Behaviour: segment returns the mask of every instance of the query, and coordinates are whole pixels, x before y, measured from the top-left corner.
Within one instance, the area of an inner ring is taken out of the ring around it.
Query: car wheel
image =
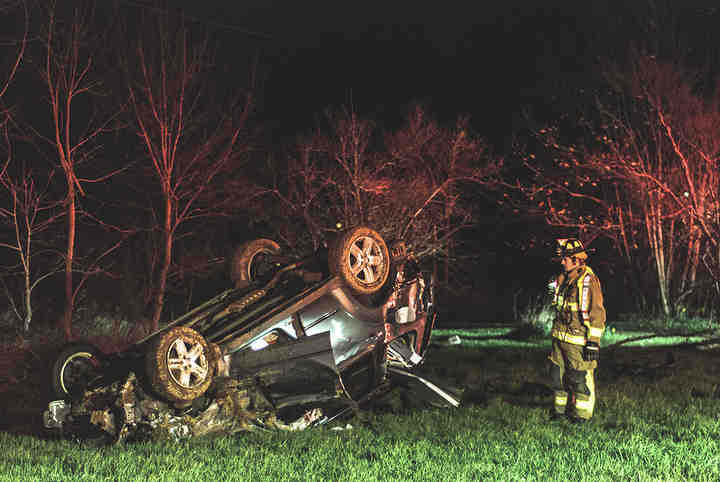
[[[86,343],[72,343],[67,345],[61,350],[52,367],[52,388],[55,395],[60,399],[65,399],[73,395],[82,393],[89,383],[101,375],[101,369],[103,354],[97,347]]]
[[[215,368],[215,359],[209,344],[201,334],[188,327],[178,326],[172,328],[166,332],[159,334],[149,346],[145,356],[146,373],[151,387],[158,395],[171,402],[178,404],[186,404],[204,394],[211,384]]]
[[[270,257],[279,254],[281,250],[280,246],[273,240],[261,238],[247,242],[239,246],[235,251],[232,257],[231,266],[231,278],[237,288],[242,288],[247,286],[253,281],[266,274],[275,267]]]
[[[334,275],[340,276],[343,281],[356,293],[365,295],[372,294],[380,290],[388,278],[390,265],[389,252],[386,244],[382,236],[374,230],[363,226],[360,226],[347,231],[337,238],[330,248],[328,255],[329,270]]]

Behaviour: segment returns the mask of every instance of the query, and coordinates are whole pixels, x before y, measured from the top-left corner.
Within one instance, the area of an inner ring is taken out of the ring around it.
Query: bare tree
[[[10,241],[0,243],[0,247],[9,249],[16,255],[17,265],[9,268],[5,275],[13,276],[19,274],[22,280],[21,294],[17,297],[3,280],[7,295],[15,314],[22,322],[24,331],[29,331],[33,316],[32,293],[39,283],[62,270],[61,265],[52,263],[55,253],[51,252],[50,261],[45,259],[43,263],[35,263],[36,259],[47,258],[48,250],[37,249],[36,238],[57,222],[62,215],[59,204],[51,200],[48,191],[49,182],[53,176],[47,176],[44,184],[37,186],[36,181],[40,178],[24,166],[20,168],[19,174],[12,174],[6,163],[0,178],[0,182],[9,200],[7,208],[0,208],[0,217],[14,234]],[[16,302],[16,298],[20,298],[20,303]]]
[[[152,328],[157,329],[163,310],[169,272],[173,262],[173,249],[182,229],[191,221],[219,214],[223,200],[218,195],[222,174],[238,168],[239,151],[247,147],[247,122],[253,108],[253,70],[250,74],[248,89],[234,92],[231,99],[220,100],[213,97],[212,72],[214,53],[206,34],[196,40],[183,19],[165,13],[147,17],[139,30],[139,38],[128,58],[128,84],[136,131],[157,181],[161,204],[156,217],[161,238],[153,299]]]
[[[328,172],[329,159],[324,135],[318,132],[307,136],[299,136],[289,148],[276,156],[272,154],[268,155],[261,169],[251,174],[252,181],[236,189],[247,194],[241,201],[255,224],[265,224],[273,227],[272,236],[300,253],[318,249],[325,239],[327,232],[336,230],[338,222],[342,226],[343,219],[339,217],[339,213],[326,208],[329,199],[332,195],[334,183]],[[289,222],[292,218],[296,222]]]
[[[425,248],[420,253],[440,252],[448,248],[459,231],[474,225],[477,221],[474,207],[483,192],[489,193],[497,181],[497,177],[503,165],[502,159],[495,157],[484,139],[473,133],[468,116],[459,116],[452,128],[443,127],[421,106],[417,105],[412,107],[408,113],[406,125],[385,137],[387,149],[398,175],[392,175],[393,183],[390,198],[402,212],[397,218],[400,222],[396,234],[399,239],[410,236],[416,246]]]
[[[702,253],[716,253],[718,244],[717,202],[719,185],[717,159],[720,149],[715,133],[720,125],[720,97],[715,89],[702,91],[699,86],[708,84],[704,71],[689,66],[687,59],[678,53],[674,58],[660,59],[639,49],[630,49],[626,62],[619,64],[607,62],[603,71],[616,94],[597,99],[594,122],[585,122],[587,136],[577,142],[567,142],[558,128],[542,128],[537,133],[550,158],[544,163],[534,156],[528,158],[526,164],[535,176],[535,182],[522,188],[545,214],[549,224],[567,229],[571,228],[588,237],[600,235],[612,237],[626,260],[630,261],[646,247],[656,276],[659,307],[663,313],[670,314],[701,287],[698,278]],[[718,264],[714,255],[711,270]]]
[[[0,86],[0,100],[3,99],[15,76],[24,58],[28,40],[29,30],[29,24],[30,18],[27,4],[24,0],[18,3],[22,6],[23,26],[23,32],[20,39],[13,39],[13,43],[17,44],[17,51],[15,55],[10,57],[12,59],[6,79]],[[12,4],[9,2],[3,2],[0,6],[0,12],[7,13],[11,15],[16,14],[17,4]],[[3,112],[3,116],[7,116],[7,112]]]
[[[107,129],[113,115],[104,113],[99,107],[98,95],[101,84],[95,71],[97,62],[97,52],[104,42],[92,29],[95,15],[95,2],[75,2],[70,6],[53,1],[47,5],[45,30],[42,39],[44,43],[44,62],[41,74],[46,87],[51,115],[52,136],[46,136],[36,132],[51,145],[55,151],[57,162],[64,174],[66,191],[65,208],[67,223],[65,256],[65,309],[61,322],[66,338],[71,339],[72,314],[78,290],[73,279],[76,251],[77,221],[79,212],[78,199],[86,193],[82,184],[106,180],[111,174],[89,179],[81,177],[79,170],[81,165],[94,158],[101,146],[101,136]]]
[[[12,276],[20,273],[22,281],[20,303],[16,303],[16,295],[12,293],[4,279],[2,281],[14,313],[22,323],[25,332],[29,330],[33,314],[32,293],[39,283],[58,271],[51,266],[43,272],[35,267],[33,261],[43,255],[34,248],[35,236],[44,231],[58,219],[57,204],[48,200],[47,187],[52,176],[47,176],[45,184],[36,186],[36,178],[23,162],[19,168],[12,158],[12,144],[8,133],[12,120],[11,109],[3,110],[0,126],[6,158],[0,171],[0,183],[7,198],[6,207],[0,207],[0,217],[13,233],[10,241],[0,243],[0,247],[9,249],[17,256],[17,271],[12,266],[5,272],[5,276]],[[7,77],[0,88],[0,102],[4,98],[25,56],[29,31],[29,12],[26,2],[3,4],[0,10],[5,13],[23,15],[23,32],[21,38],[13,42],[18,48],[10,65]],[[19,6],[23,13],[17,12]]]
[[[276,159],[263,171],[276,173],[253,192],[261,201],[251,217],[268,216],[273,236],[285,239],[288,245],[306,244],[307,233],[311,233],[315,248],[324,231],[366,223],[378,230],[389,240],[402,239],[411,244],[419,257],[445,258],[447,267],[455,262],[448,254],[451,245],[461,230],[474,226],[478,219],[476,205],[479,191],[489,190],[503,163],[490,154],[486,141],[471,132],[467,117],[461,117],[452,128],[443,128],[422,106],[415,106],[409,111],[406,123],[399,129],[382,132],[372,120],[362,118],[350,109],[327,112],[325,125],[309,136],[301,138],[280,162]]]
[[[378,178],[385,167],[375,152],[368,148],[375,128],[374,122],[368,119],[361,119],[354,110],[345,109],[338,111],[330,111],[326,113],[330,132],[326,140],[326,148],[331,161],[331,167],[334,172],[329,177],[335,185],[335,191],[340,201],[339,205],[344,225],[364,224],[368,222],[371,197],[378,193]]]

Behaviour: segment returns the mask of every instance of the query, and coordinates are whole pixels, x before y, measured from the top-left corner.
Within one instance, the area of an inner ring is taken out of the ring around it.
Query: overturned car
[[[231,272],[235,286],[194,308],[120,353],[106,354],[86,343],[72,343],[63,348],[52,368],[52,385],[55,397],[44,414],[45,427],[66,432],[96,427],[117,440],[139,430],[146,431],[161,428],[190,436],[216,430],[242,430],[257,424],[285,428],[324,424],[390,390],[393,376],[418,378],[448,404],[457,406],[459,402],[451,395],[411,371],[423,362],[436,318],[433,279],[418,269],[401,245],[391,253],[382,237],[369,227],[357,227],[340,234],[327,248],[301,260],[284,257],[278,244],[268,239],[253,240],[239,247],[233,256]],[[286,420],[300,414],[295,423]]]

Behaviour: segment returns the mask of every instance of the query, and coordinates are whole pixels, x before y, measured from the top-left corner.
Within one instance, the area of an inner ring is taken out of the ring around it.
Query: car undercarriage
[[[72,343],[63,349],[53,367],[53,388],[57,399],[52,401],[44,415],[46,428],[67,433],[99,432],[117,442],[149,433],[178,437],[265,427],[295,429],[326,424],[390,391],[397,377],[415,377],[449,406],[458,406],[457,398],[412,371],[423,362],[436,317],[432,277],[417,269],[408,269],[408,259],[392,260],[382,236],[367,227],[357,227],[338,237],[328,250],[291,262],[279,255],[279,246],[271,240],[254,240],[237,249],[232,269],[235,286],[206,301],[120,353],[104,354],[88,343]],[[287,414],[301,415],[288,421]]]

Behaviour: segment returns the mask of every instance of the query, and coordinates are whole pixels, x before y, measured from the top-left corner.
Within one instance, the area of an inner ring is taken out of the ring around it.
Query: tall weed
[[[542,295],[531,299],[520,315],[520,320],[523,331],[540,336],[547,336],[550,334],[555,314],[555,311],[546,295]]]

